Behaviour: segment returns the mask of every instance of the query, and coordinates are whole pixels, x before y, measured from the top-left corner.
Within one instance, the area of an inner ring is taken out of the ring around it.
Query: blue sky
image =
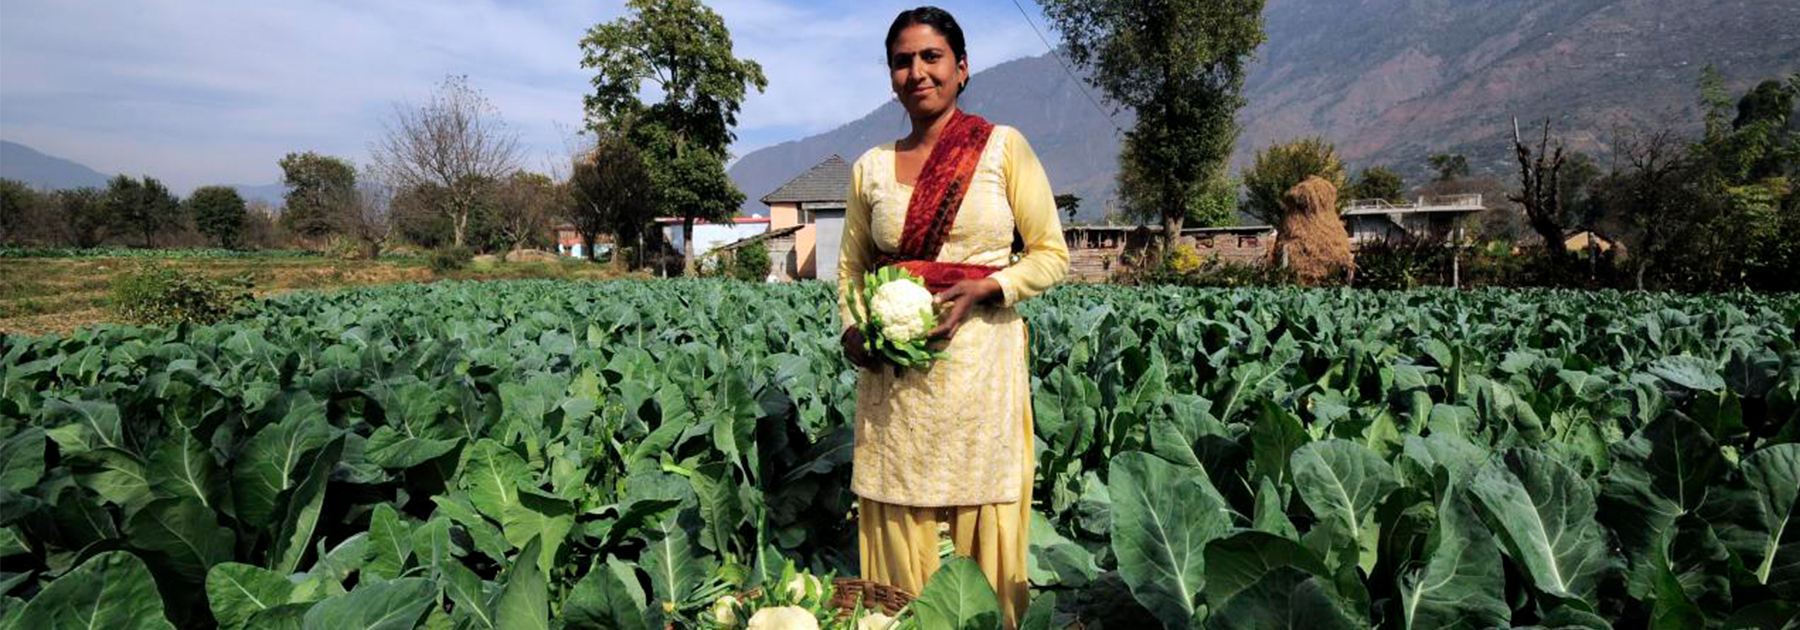
[[[548,172],[583,125],[582,99],[592,75],[580,67],[579,40],[590,26],[624,15],[622,1],[176,0],[0,0],[0,137],[110,173],[149,174],[182,191],[212,183],[263,184],[279,180],[278,158],[290,151],[314,150],[367,163],[368,146],[380,136],[397,103],[422,101],[447,74],[462,74],[487,95],[521,139],[527,168]],[[824,131],[860,117],[890,96],[881,62],[881,39],[894,14],[918,1],[711,0],[732,33],[737,54],[762,63],[770,85],[744,102],[736,154]],[[974,70],[1047,51],[1011,0],[939,1],[965,26]],[[1019,0],[1039,27],[1048,29],[1035,2]]]

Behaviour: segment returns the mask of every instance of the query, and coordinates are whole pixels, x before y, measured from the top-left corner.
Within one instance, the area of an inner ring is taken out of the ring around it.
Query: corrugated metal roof
[[[842,157],[834,154],[760,199],[763,204],[806,202],[845,202],[852,170]]]

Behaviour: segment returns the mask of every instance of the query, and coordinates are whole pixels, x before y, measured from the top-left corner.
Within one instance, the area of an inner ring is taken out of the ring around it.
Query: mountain
[[[85,187],[104,188],[110,176],[73,161],[47,155],[28,146],[8,141],[0,141],[0,178],[21,181],[34,188],[49,190]],[[259,185],[226,185],[236,190],[246,202],[259,199],[278,207],[282,205],[287,188],[282,183]]]
[[[1240,169],[1258,148],[1304,136],[1321,135],[1337,144],[1341,156],[1352,169],[1381,164],[1399,169],[1413,183],[1424,181],[1426,156],[1441,152],[1465,153],[1475,171],[1510,177],[1512,117],[1527,125],[1552,119],[1555,133],[1575,149],[1602,157],[1616,125],[1671,120],[1698,128],[1696,84],[1705,65],[1718,67],[1732,91],[1800,71],[1800,3],[1792,0],[1714,0],[1706,3],[1650,0],[1269,0],[1265,15],[1268,38],[1247,76],[1241,133],[1232,165]],[[1116,171],[1118,135],[1080,88],[1100,98],[1096,89],[1072,82],[1054,57],[1046,55],[1000,64],[976,74],[964,106],[988,119],[1018,127],[1031,141],[1059,192],[1073,192],[1084,199],[1077,220],[1095,220],[1105,214]],[[870,146],[902,136],[907,126],[897,104],[890,102],[865,116],[826,133],[750,152],[733,165],[730,174],[748,198],[745,209],[764,209],[755,200],[834,152],[852,160]],[[1131,126],[1129,111],[1113,116],[1120,128]]]
[[[75,188],[88,186],[103,187],[109,177],[86,166],[64,159],[44,154],[27,146],[7,141],[0,140],[0,178],[17,180],[35,188],[48,189]]]

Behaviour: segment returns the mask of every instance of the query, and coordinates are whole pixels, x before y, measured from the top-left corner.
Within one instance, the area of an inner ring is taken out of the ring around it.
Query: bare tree
[[[1550,120],[1545,120],[1543,136],[1535,153],[1523,144],[1516,117],[1514,121],[1515,133],[1514,147],[1520,166],[1521,190],[1509,197],[1524,208],[1530,225],[1544,240],[1545,251],[1552,261],[1560,264],[1568,258],[1564,242],[1565,237],[1561,223],[1563,198],[1559,179],[1566,160],[1563,146],[1557,145],[1552,153],[1550,145]]]
[[[384,243],[388,241],[394,230],[393,212],[394,188],[373,168],[365,168],[354,190],[342,205],[343,209],[333,219],[338,232],[349,236],[357,241],[365,258],[373,260],[379,257]]]
[[[559,188],[549,176],[520,170],[515,172],[499,183],[494,192],[494,198],[500,219],[500,229],[511,251],[517,250],[542,241],[552,228],[552,224],[559,209]]]
[[[453,246],[463,246],[470,217],[474,213],[486,188],[517,169],[519,154],[517,134],[508,131],[496,108],[461,76],[447,77],[425,105],[416,108],[396,104],[396,118],[384,137],[371,149],[376,163],[391,184],[397,187],[435,186],[447,192],[440,211],[452,222]]]

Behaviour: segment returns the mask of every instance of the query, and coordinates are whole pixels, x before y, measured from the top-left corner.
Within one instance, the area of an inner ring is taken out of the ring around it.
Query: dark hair
[[[924,25],[932,28],[945,37],[949,44],[954,58],[960,62],[967,59],[964,33],[954,17],[948,12],[934,6],[924,6],[913,9],[902,11],[895,19],[888,30],[884,45],[884,51],[890,51],[902,31],[913,25]],[[968,82],[966,79],[959,87],[959,94],[967,89]],[[891,65],[891,59],[884,58],[883,67]]]

